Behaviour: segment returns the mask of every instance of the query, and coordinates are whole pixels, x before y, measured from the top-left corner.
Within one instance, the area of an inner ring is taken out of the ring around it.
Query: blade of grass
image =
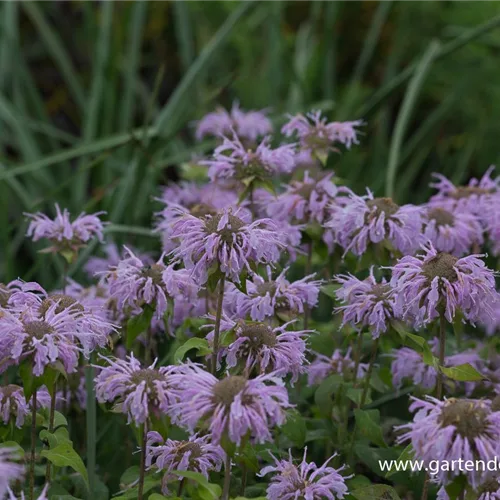
[[[58,30],[48,24],[39,5],[34,2],[28,1],[22,3],[22,6],[28,16],[37,29],[43,42],[58,68],[79,108],[85,109],[86,105],[86,101],[83,88],[79,80],[78,75],[69,55],[65,49],[64,44],[58,35]]]
[[[193,40],[193,34],[188,3],[180,1],[182,2],[174,2],[172,6],[175,22],[175,31],[180,58],[183,70],[187,71],[191,65],[195,57],[195,50]]]
[[[283,69],[283,54],[281,29],[283,2],[271,2],[266,5],[270,8],[270,13],[268,17],[268,32],[269,40],[268,63],[268,75],[267,79],[268,85],[268,98],[267,102],[272,103],[276,103],[280,102],[280,91],[282,83]]]
[[[433,40],[424,54],[417,66],[417,69],[409,85],[401,106],[394,128],[393,138],[390,146],[388,164],[386,175],[386,196],[390,197],[394,197],[394,188],[396,175],[402,144],[408,123],[422,84],[427,73],[440,47],[438,40]]]
[[[338,30],[334,29],[341,6],[341,2],[326,2],[325,9],[325,19],[323,32],[325,51],[323,75],[323,92],[325,99],[333,99],[335,95],[336,73],[336,53],[338,37]]]
[[[166,104],[161,111],[156,121],[156,127],[164,135],[168,135],[177,130],[179,123],[179,118],[178,114],[183,111],[183,106],[191,97],[190,93],[198,78],[204,74],[212,60],[221,50],[229,36],[241,18],[249,13],[250,9],[253,8],[254,2],[250,1],[246,1],[231,13],[223,24],[205,47],[186,73]]]
[[[355,115],[365,117],[371,113],[377,106],[391,95],[393,91],[410,79],[416,70],[417,63],[413,63],[407,67],[393,79],[373,94],[371,98],[359,108],[359,112]],[[441,50],[436,54],[435,59],[437,60],[447,56],[488,32],[500,26],[500,16],[496,16],[488,21],[474,28],[467,31],[452,41],[442,46]]]
[[[83,139],[86,144],[97,136],[98,126],[99,113],[104,93],[105,76],[105,72],[110,50],[111,33],[113,14],[113,2],[103,2],[100,8],[100,16],[101,22],[98,37],[95,48],[95,64],[93,70],[92,82],[86,105],[86,111],[83,129]],[[74,198],[77,205],[82,206],[86,194],[89,171],[84,169],[75,180],[74,189]]]

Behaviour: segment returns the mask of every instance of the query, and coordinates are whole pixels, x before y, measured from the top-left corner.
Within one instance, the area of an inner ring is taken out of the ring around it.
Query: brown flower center
[[[391,288],[389,284],[383,283],[379,283],[372,286],[372,293],[376,298],[380,300],[384,300],[391,290]]]
[[[142,267],[141,276],[147,279],[150,278],[154,285],[161,286],[163,282],[163,278],[162,276],[165,269],[164,265],[158,264],[152,264],[154,265]]]
[[[247,325],[243,326],[241,330],[241,336],[247,337],[249,340],[250,347],[255,349],[259,348],[263,346],[267,346],[271,347],[275,346],[277,342],[276,335],[270,327],[266,325],[261,323],[262,324]]]
[[[3,401],[9,398],[15,393],[21,390],[21,387],[17,385],[13,384],[10,384],[5,386],[1,389],[0,396],[0,401]]]
[[[45,321],[33,321],[24,323],[24,330],[30,337],[38,339],[42,339],[45,335],[53,333],[54,331],[53,327]]]
[[[228,376],[215,384],[213,388],[213,399],[216,404],[221,404],[227,407],[231,405],[237,395],[243,391],[247,383],[247,379],[241,376]]]
[[[310,183],[303,182],[296,190],[294,190],[295,194],[297,194],[303,198],[307,200],[308,200],[315,189],[316,187],[316,183],[314,182],[308,182]]]
[[[8,304],[8,300],[11,294],[11,293],[8,289],[4,284],[0,283],[0,307],[6,307]]]
[[[208,215],[212,215],[213,217],[217,213],[215,209],[207,204],[201,203],[193,205],[190,209],[190,214],[198,218],[202,218]]]
[[[147,388],[153,391],[155,390],[154,382],[163,380],[164,378],[161,373],[155,370],[146,368],[133,372],[130,378],[133,384],[138,385],[145,381]]]
[[[41,304],[39,310],[40,314],[44,316],[50,307],[57,303],[55,310],[55,314],[59,314],[65,310],[70,309],[74,311],[83,312],[85,308],[75,299],[67,295],[61,294],[54,294],[44,299]]]
[[[434,220],[438,227],[447,225],[450,226],[454,224],[454,218],[453,214],[446,210],[441,208],[434,208],[429,210],[427,214],[429,219],[430,220]]]
[[[263,297],[264,297],[268,292],[271,297],[275,294],[277,287],[276,283],[272,282],[265,282],[257,285],[256,290],[258,294],[259,295]]]
[[[237,233],[246,225],[244,221],[237,217],[229,213],[228,219],[228,223],[222,230],[218,230],[218,226],[221,220],[222,216],[220,213],[211,217],[205,217],[205,231],[209,234],[218,234],[222,240],[228,244],[233,244],[233,235]]]
[[[457,273],[454,267],[459,258],[447,253],[441,252],[427,262],[423,264],[423,272],[430,282],[435,278],[444,278],[451,282],[457,281]]]
[[[491,410],[494,412],[500,411],[500,395],[496,395],[491,404]]]
[[[483,498],[482,494],[489,493],[496,493],[500,488],[500,484],[498,478],[494,477],[490,477],[492,478],[489,478],[479,486],[477,493],[479,494],[479,498]]]
[[[190,452],[190,458],[189,456],[190,461],[198,458],[202,456],[203,452],[201,446],[197,443],[196,443],[189,441],[183,441],[180,445],[178,449],[178,453],[180,454],[184,454],[188,452]]]
[[[451,398],[445,402],[438,420],[442,427],[446,427],[451,425],[455,427],[458,434],[464,438],[473,439],[485,433],[487,426],[487,418],[490,413],[490,411],[484,403],[477,401],[465,399],[459,399]]]
[[[475,186],[460,186],[452,194],[451,192],[451,197],[457,199],[461,199],[469,197],[473,195],[484,195],[491,194],[493,190],[487,190],[489,189],[482,188]]]
[[[375,212],[377,217],[384,213],[386,217],[393,215],[399,210],[399,206],[390,198],[386,197],[382,197],[380,198],[375,198],[366,202],[367,205],[370,209],[375,208]]]

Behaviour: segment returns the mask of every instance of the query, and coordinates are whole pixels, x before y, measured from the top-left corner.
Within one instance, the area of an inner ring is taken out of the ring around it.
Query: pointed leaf
[[[75,451],[70,443],[63,443],[50,450],[42,450],[41,455],[46,458],[57,467],[70,467],[83,477],[88,487],[88,477],[86,468],[80,456]]]

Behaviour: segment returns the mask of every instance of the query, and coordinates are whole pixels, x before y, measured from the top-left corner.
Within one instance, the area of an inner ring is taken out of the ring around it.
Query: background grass
[[[269,107],[278,124],[282,115],[321,106],[333,119],[366,119],[362,144],[333,162],[337,175],[358,191],[369,185],[377,194],[390,193],[399,201],[424,201],[431,172],[439,171],[458,183],[481,173],[499,156],[497,123],[500,103],[498,53],[500,49],[500,5],[495,2],[42,2],[0,2],[0,281],[20,277],[40,280],[47,286],[56,285],[61,275],[60,261],[36,255],[37,248],[24,240],[26,225],[22,212],[40,210],[52,212],[55,200],[73,212],[107,210],[110,238],[158,249],[158,242],[149,235],[159,185],[178,178],[180,164],[211,149],[212,143],[193,144],[191,122],[220,104],[228,106],[237,98],[245,108]],[[77,274],[86,253],[70,271]]]

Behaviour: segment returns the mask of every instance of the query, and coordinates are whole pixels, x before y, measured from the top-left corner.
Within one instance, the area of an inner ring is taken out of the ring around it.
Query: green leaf
[[[174,363],[179,363],[185,356],[187,352],[193,349],[196,349],[199,356],[204,356],[211,353],[213,349],[209,348],[208,340],[194,337],[185,342],[184,344],[177,349],[174,355]]]
[[[68,423],[66,417],[58,411],[55,411],[54,416],[54,428],[56,429],[62,426],[68,426]],[[39,425],[48,429],[49,427],[49,415],[50,413],[49,408],[42,408],[38,411],[38,415],[42,417],[42,420]]]
[[[359,388],[349,387],[346,392],[346,396],[357,405],[359,406],[361,404],[361,400],[364,390],[365,389]],[[373,401],[371,397],[370,392],[368,392],[365,398],[365,404],[369,404]]]
[[[478,381],[483,380],[488,378],[479,373],[470,363],[467,363],[452,367],[447,367],[441,366],[440,369],[444,375],[448,376],[447,377],[457,381]]]
[[[342,376],[338,374],[328,376],[324,381],[322,381],[315,393],[315,402],[321,412],[324,416],[330,416],[332,410],[333,404],[332,396],[343,382]]]
[[[72,446],[72,441],[70,440],[68,431],[66,427],[59,427],[54,433],[50,433],[47,429],[40,431],[39,436],[41,441],[48,443],[50,449],[56,448],[58,446],[63,444],[68,443]]]
[[[293,410],[288,413],[287,419],[285,423],[281,428],[281,429],[285,436],[289,438],[297,448],[303,448],[305,443],[306,435],[307,430],[305,421],[298,411]]]
[[[378,422],[375,421],[372,417],[372,412],[376,412],[377,416],[379,414],[378,410],[373,410],[369,412],[359,409],[355,409],[354,412],[356,423],[356,427],[361,435],[365,437],[375,444],[381,447],[388,447],[384,439],[382,430]]]
[[[135,340],[139,335],[147,330],[150,326],[154,311],[154,309],[148,306],[145,306],[141,314],[132,318],[128,321],[126,329],[127,335],[126,340],[127,348],[131,348]]]
[[[13,441],[6,441],[2,443],[0,443],[0,448],[5,448],[9,449],[13,451],[13,458],[15,458],[21,460],[24,458],[25,454],[24,450],[17,442]]]
[[[332,284],[328,284],[321,287],[320,290],[322,293],[335,300],[336,298],[335,292],[339,289],[340,285],[341,284],[333,283]]]
[[[186,471],[176,470],[171,473],[184,477],[194,481],[201,487],[211,494],[213,499],[219,499],[221,495],[222,491],[221,487],[215,484],[209,483],[207,479],[200,473],[195,472],[191,471]]]
[[[55,448],[48,450],[42,450],[40,455],[46,458],[57,467],[70,467],[83,477],[88,487],[88,480],[87,471],[83,462],[70,443],[66,442],[55,447]]]
[[[377,484],[355,490],[350,492],[353,497],[358,500],[401,500],[399,496],[394,488],[388,485],[382,484]]]
[[[405,462],[414,458],[414,454],[412,445],[410,443],[402,452],[398,458],[397,459],[398,462]],[[394,467],[391,471],[390,469],[385,476],[387,478],[398,472]]]

